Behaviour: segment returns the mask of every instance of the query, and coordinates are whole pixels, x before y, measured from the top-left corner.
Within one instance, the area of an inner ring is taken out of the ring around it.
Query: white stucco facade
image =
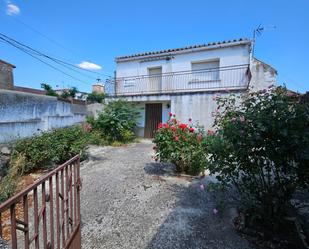
[[[141,113],[141,118],[139,124],[138,133],[141,137],[145,128],[145,106],[149,103],[162,103],[162,122],[166,122],[169,117],[169,112],[174,113],[181,122],[188,122],[189,118],[203,126],[207,129],[211,128],[213,124],[213,112],[215,112],[217,107],[214,98],[215,95],[228,96],[227,91],[232,91],[237,94],[247,91],[249,86],[256,91],[275,83],[276,75],[276,71],[265,63],[251,58],[251,40],[241,40],[196,46],[185,48],[160,51],[121,57],[116,58],[117,65],[116,78],[116,94],[129,101],[132,101],[137,103]],[[150,84],[160,82],[160,88],[155,88]],[[156,72],[156,82],[152,76],[152,70]],[[208,64],[218,69],[207,68]],[[208,72],[201,77],[201,72]],[[205,70],[198,71],[204,66]],[[212,73],[211,77],[207,77]]]
[[[162,67],[162,74],[166,73],[184,71],[191,70],[192,62],[211,61],[215,60],[219,60],[219,67],[222,67],[238,65],[249,64],[249,59],[250,45],[245,43],[241,43],[241,44],[233,46],[228,47],[216,48],[204,50],[198,50],[186,51],[183,53],[179,53],[170,55],[172,58],[167,61],[165,56],[170,56],[168,54],[164,56],[161,55],[158,59],[152,58],[151,60],[147,60],[146,58],[138,60],[129,60],[117,62],[116,72],[118,77],[127,77],[144,75],[148,75],[148,68]]]

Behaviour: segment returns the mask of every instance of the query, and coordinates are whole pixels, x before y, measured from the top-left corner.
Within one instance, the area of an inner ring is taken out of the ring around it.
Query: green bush
[[[114,141],[125,142],[129,142],[133,140],[135,136],[134,135],[134,130],[137,125],[137,121],[140,115],[136,107],[133,103],[121,100],[117,100],[108,103],[105,107],[104,111],[101,113],[97,119],[92,118],[88,118],[88,123],[90,123],[93,129],[98,131],[102,133],[104,137],[109,143],[113,143]]]
[[[181,173],[185,173],[195,175],[205,170],[207,160],[204,145],[205,147],[203,136],[205,136],[203,129],[199,128],[200,127],[195,128],[191,122],[188,124],[179,123],[179,122],[175,117],[170,119],[167,123],[163,124],[160,123],[158,129],[156,132],[153,142],[157,145],[154,147],[156,154],[155,159],[164,162],[168,162],[173,163],[176,167],[177,172]],[[169,115],[172,117],[172,114]]]
[[[16,188],[16,179],[14,179],[9,175],[8,175],[2,179],[0,183],[0,203],[4,202],[6,200],[11,197],[14,193]]]
[[[50,132],[46,132],[34,137],[21,140],[16,143],[13,148],[12,159],[12,163],[19,159],[21,155],[24,157],[24,163],[20,166],[18,170],[20,174],[24,174],[29,172],[33,170],[51,166],[62,163],[69,159],[75,155],[80,154],[83,159],[85,156],[85,149],[88,142],[88,136],[81,126],[75,126],[71,127],[65,128],[55,130]]]
[[[308,186],[309,180],[309,107],[300,103],[297,95],[292,95],[284,88],[270,88],[270,89],[254,93],[250,93],[241,99],[235,96],[225,99],[218,99],[218,109],[215,122],[217,129],[216,133],[207,137],[207,151],[211,154],[209,168],[224,185],[235,187],[239,192],[243,210],[249,218],[247,225],[262,226],[273,231],[278,230],[283,223],[290,207],[290,200],[296,189]]]
[[[91,92],[93,93],[88,94],[87,99],[86,99],[88,103],[103,103],[105,96],[105,94],[103,93]]]

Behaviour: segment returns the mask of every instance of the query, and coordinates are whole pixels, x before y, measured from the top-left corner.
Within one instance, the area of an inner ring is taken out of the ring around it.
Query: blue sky
[[[284,83],[291,89],[303,92],[309,90],[309,82],[307,73],[309,68],[309,14],[309,0],[253,1],[242,1],[238,0],[230,1],[197,0],[183,1],[159,0],[153,1],[139,0],[122,1],[118,0],[109,1],[91,0],[85,1],[61,0],[10,0],[0,0],[0,32],[50,55],[64,59],[76,65],[84,61],[91,62],[102,67],[99,71],[100,75],[86,73],[90,78],[65,70],[77,78],[81,79],[84,83],[77,81],[54,70],[0,41],[0,58],[16,65],[15,74],[15,85],[39,88],[42,82],[46,82],[54,86],[76,86],[83,91],[91,91],[91,85],[97,77],[104,78],[102,74],[107,75],[112,75],[115,68],[114,57],[139,52],[158,50],[215,41],[245,37],[251,38],[254,28],[261,24],[267,27],[275,25],[276,29],[269,28],[257,39],[256,50],[256,57],[274,66],[278,71],[278,83]],[[29,27],[52,39],[54,43],[33,31]]]

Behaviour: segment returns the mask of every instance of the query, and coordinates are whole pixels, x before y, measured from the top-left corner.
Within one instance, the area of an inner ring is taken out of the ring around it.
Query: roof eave
[[[138,60],[149,58],[153,58],[165,56],[171,56],[173,55],[186,53],[195,52],[206,50],[211,50],[221,48],[231,47],[235,46],[244,45],[251,45],[252,41],[250,40],[241,40],[243,41],[238,41],[227,43],[222,43],[213,45],[209,45],[202,47],[193,48],[187,49],[182,49],[182,50],[158,53],[154,52],[153,54],[137,56],[127,57],[116,57],[115,60],[116,63],[123,62]]]

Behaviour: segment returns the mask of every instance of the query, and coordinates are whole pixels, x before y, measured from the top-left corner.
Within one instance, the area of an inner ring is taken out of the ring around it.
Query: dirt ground
[[[158,163],[151,159],[153,144],[148,140],[144,140],[139,143],[121,147],[89,147],[90,159],[82,164],[81,173],[83,180],[81,211],[82,211],[82,246],[86,249],[103,248],[112,249],[116,248],[141,249],[193,249],[198,248],[221,249],[247,249],[251,248],[247,241],[239,236],[234,229],[231,220],[233,216],[229,208],[224,214],[214,213],[216,203],[211,195],[201,188],[201,184],[207,185],[212,178],[196,179],[173,176],[169,166]]]

